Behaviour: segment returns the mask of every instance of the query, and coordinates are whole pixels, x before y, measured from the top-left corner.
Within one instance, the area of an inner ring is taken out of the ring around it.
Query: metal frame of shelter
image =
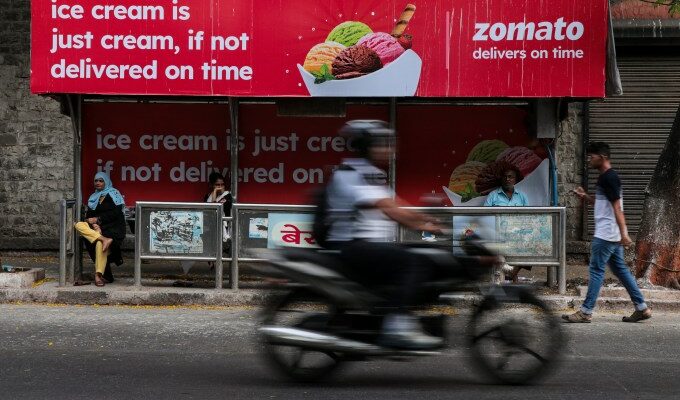
[[[156,97],[142,98],[131,96],[112,97],[100,96],[64,95],[62,99],[62,110],[71,117],[73,133],[74,174],[74,196],[75,204],[82,204],[82,106],[84,102],[120,102],[159,103],[228,103],[230,111],[230,139],[232,143],[237,143],[239,134],[239,104],[272,104],[283,99],[222,97],[214,98],[199,97],[195,98],[178,98]],[[439,105],[462,106],[509,106],[534,107],[537,131],[543,132],[542,136],[554,138],[557,130],[558,118],[561,101],[554,99],[487,99],[483,100],[411,98],[406,99],[386,98],[358,98],[349,100],[349,104],[364,104],[383,105],[389,108],[389,123],[392,128],[397,129],[397,105]],[[74,246],[73,251],[74,262],[68,264],[67,276],[71,279],[78,279],[82,274],[82,246]],[[552,204],[557,205],[556,172],[556,162],[554,153],[550,150],[550,183]],[[238,146],[230,146],[230,171],[237,171],[239,166]],[[396,187],[396,159],[394,155],[390,161],[388,177],[390,188]],[[230,179],[231,190],[234,200],[234,205],[238,203],[239,184],[237,174],[231,174]],[[74,217],[76,221],[82,219],[80,207],[74,207]],[[313,102],[314,98],[302,100]],[[336,99],[344,103],[345,99]]]

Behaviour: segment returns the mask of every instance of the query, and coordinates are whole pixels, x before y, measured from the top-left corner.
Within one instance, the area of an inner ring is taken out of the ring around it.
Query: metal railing
[[[233,204],[233,217],[223,217],[221,204],[203,203],[137,202],[135,217],[135,252],[134,281],[136,286],[141,286],[141,260],[209,261],[215,262],[215,288],[223,288],[223,262],[230,262],[229,278],[231,289],[239,289],[239,262],[257,263],[267,261],[248,254],[249,244],[244,238],[245,226],[253,216],[265,218],[271,213],[310,214],[314,212],[314,206],[298,205]],[[509,264],[517,266],[548,266],[548,282],[553,283],[556,274],[559,292],[566,293],[566,208],[560,207],[411,207],[411,209],[439,217],[470,216],[501,216],[534,215],[550,217],[551,254],[533,255],[506,255],[506,259]],[[150,213],[159,211],[203,213],[203,222],[212,228],[207,232],[203,229],[202,243],[206,243],[207,247],[199,252],[178,252],[166,248],[164,252],[150,251],[151,232]],[[60,205],[60,272],[59,285],[64,286],[67,281],[67,269],[73,274],[75,266],[75,246],[78,242],[73,226],[75,219],[75,200],[61,200]],[[222,227],[225,222],[230,225],[232,243],[230,256],[223,255],[223,232]],[[413,232],[400,226],[398,234],[398,242],[414,240]]]
[[[314,213],[315,206],[299,205],[254,204],[234,204],[232,208],[232,214],[233,218],[232,225],[232,251],[231,276],[235,278],[231,282],[231,286],[234,290],[238,289],[239,283],[239,262],[250,262],[254,263],[268,261],[266,260],[250,256],[241,256],[242,244],[242,233],[241,224],[245,221],[246,215],[242,215],[242,212],[246,212],[257,215],[257,214],[266,215],[270,212],[303,213]]]
[[[135,286],[141,286],[141,260],[205,261],[215,262],[215,287],[220,290],[223,285],[223,223],[232,219],[223,215],[223,205],[219,203],[142,202],[137,202],[135,217],[135,254],[134,277]],[[238,278],[233,274],[229,277],[232,282]]]
[[[453,217],[470,217],[537,216],[543,218],[546,238],[550,243],[549,248],[544,249],[544,253],[535,255],[527,254],[505,254],[508,263],[515,266],[532,266],[548,268],[548,283],[552,285],[557,279],[558,289],[561,294],[566,293],[566,209],[562,207],[411,207],[408,208],[443,218],[451,217],[451,223],[453,227]],[[253,242],[243,232],[250,218],[256,217],[264,219],[269,212],[298,213],[310,214],[314,212],[314,206],[286,205],[242,204],[234,204],[233,209],[232,242],[232,289],[238,289],[239,262],[265,262],[266,260],[254,257],[244,250],[244,242]],[[401,226],[398,233],[398,241],[402,242],[414,240],[413,234]],[[253,241],[254,246],[263,245],[262,241]],[[507,224],[508,218],[505,218]]]
[[[527,216],[550,217],[537,222],[545,222],[540,227],[544,233],[549,234],[550,243],[550,254],[512,254],[512,247],[503,249],[503,254],[507,263],[513,266],[542,267],[548,267],[547,281],[551,286],[557,281],[559,294],[566,294],[566,207],[560,207],[418,207],[408,207],[410,209],[437,216],[451,216],[453,226],[453,217],[469,217],[492,216],[496,218],[496,224],[500,218],[501,223],[504,216]],[[399,234],[399,241],[405,241],[407,229],[400,227]],[[495,240],[507,243],[511,238],[500,237]],[[517,245],[531,245],[531,242],[524,243],[518,240]],[[520,237],[522,233],[511,232],[512,236]],[[538,252],[538,247],[532,247],[534,251]],[[523,229],[530,230],[530,226]],[[497,225],[496,230],[500,230]]]
[[[60,240],[59,265],[59,286],[62,287],[66,285],[67,279],[67,267],[72,281],[74,279],[75,271],[75,247],[78,242],[77,236],[73,227],[76,220],[76,201],[72,199],[59,201],[60,218],[59,233]]]

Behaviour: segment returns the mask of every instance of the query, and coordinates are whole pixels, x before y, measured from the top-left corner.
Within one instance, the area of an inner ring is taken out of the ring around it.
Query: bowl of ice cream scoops
[[[383,96],[390,97],[413,96],[417,89],[421,74],[422,60],[411,48],[412,36],[403,33],[415,11],[415,6],[408,4],[391,33],[375,32],[366,24],[356,21],[347,21],[338,25],[330,32],[325,41],[312,47],[308,53],[303,64],[298,66],[302,78],[311,96]]]
[[[470,151],[466,162],[455,168],[450,177],[448,189],[461,196],[464,201],[480,196],[486,195],[500,186],[500,181],[503,171],[509,167],[518,169],[524,178],[528,177],[542,163],[543,159],[529,148],[520,146],[510,147],[503,140],[482,140]]]

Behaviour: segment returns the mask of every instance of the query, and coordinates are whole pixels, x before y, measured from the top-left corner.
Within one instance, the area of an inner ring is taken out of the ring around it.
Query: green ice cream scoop
[[[467,161],[476,161],[484,163],[488,163],[495,161],[499,154],[509,146],[501,140],[484,140],[477,144],[469,153]]]
[[[354,45],[364,36],[372,32],[371,28],[364,23],[353,21],[347,21],[338,25],[331,31],[326,40],[326,42],[332,41],[340,43],[348,47]]]

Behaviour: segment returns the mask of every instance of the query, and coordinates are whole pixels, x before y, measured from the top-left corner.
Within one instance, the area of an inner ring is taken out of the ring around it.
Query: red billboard
[[[31,88],[34,93],[71,93],[151,95],[391,97],[604,97],[608,0],[556,0],[414,0],[410,3],[394,0],[264,1],[246,0],[120,0],[114,3],[71,0],[32,0]]]

